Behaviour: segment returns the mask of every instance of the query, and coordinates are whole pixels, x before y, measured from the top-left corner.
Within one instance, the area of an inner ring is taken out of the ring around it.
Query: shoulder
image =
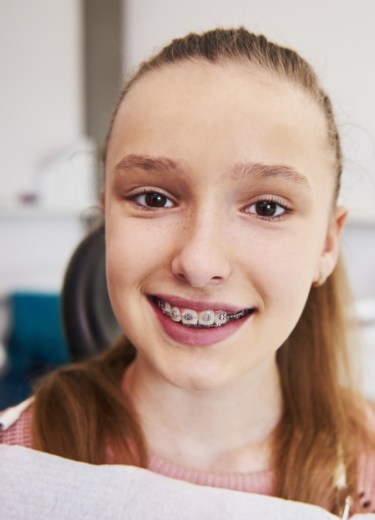
[[[358,494],[361,510],[361,512],[375,512],[375,452],[371,451],[362,454],[359,461],[358,484]]]
[[[0,413],[0,444],[19,445],[26,447],[31,447],[32,441],[31,429],[32,417],[32,397],[16,406],[10,408]]]
[[[362,508],[361,512],[375,512],[375,450],[371,448],[369,449],[364,449],[359,459],[358,476],[358,490],[361,508]],[[366,412],[368,428],[371,434],[375,436],[375,403],[368,403]]]

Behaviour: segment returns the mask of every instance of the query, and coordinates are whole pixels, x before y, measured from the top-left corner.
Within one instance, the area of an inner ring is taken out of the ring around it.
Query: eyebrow
[[[156,157],[144,155],[130,154],[121,159],[114,168],[114,173],[118,173],[125,172],[130,170],[139,169],[149,172],[154,172],[167,171],[173,173],[182,174],[182,169],[177,164],[177,163],[170,159],[165,157]]]
[[[311,189],[308,179],[294,168],[288,165],[280,164],[269,164],[254,162],[237,163],[229,170],[229,174],[235,179],[240,179],[244,177],[249,177],[263,179],[269,179],[278,178],[296,183]],[[169,158],[160,156],[152,156],[140,154],[129,154],[120,160],[114,168],[114,173],[125,173],[130,170],[139,169],[148,172],[154,173],[162,171],[181,175],[183,171],[181,167],[174,161]]]
[[[290,166],[282,164],[270,164],[250,162],[251,163],[237,163],[230,171],[231,176],[235,178],[241,178],[250,176],[254,178],[266,179],[279,178],[299,184],[308,188],[311,188],[310,184],[306,176],[299,172],[294,168]]]

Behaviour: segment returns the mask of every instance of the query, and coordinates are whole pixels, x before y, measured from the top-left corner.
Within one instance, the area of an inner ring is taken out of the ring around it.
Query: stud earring
[[[321,274],[318,279],[319,280],[314,281],[312,285],[315,288],[322,286],[326,281],[327,277],[323,274]]]

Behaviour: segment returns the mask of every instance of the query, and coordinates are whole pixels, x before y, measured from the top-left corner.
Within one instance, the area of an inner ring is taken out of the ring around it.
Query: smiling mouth
[[[233,313],[223,310],[211,310],[209,309],[198,312],[193,309],[176,307],[166,301],[154,296],[153,299],[154,303],[158,306],[162,313],[173,321],[187,327],[198,329],[204,329],[215,328],[223,326],[230,322],[244,318],[255,312],[255,308],[246,308]]]

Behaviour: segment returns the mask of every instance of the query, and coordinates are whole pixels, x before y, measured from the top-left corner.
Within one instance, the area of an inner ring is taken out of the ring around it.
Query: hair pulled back
[[[147,73],[165,66],[188,60],[198,59],[215,64],[227,60],[234,62],[250,63],[272,74],[277,78],[288,81],[307,92],[321,108],[325,116],[327,127],[327,135],[335,156],[336,191],[338,195],[342,170],[342,153],[338,130],[335,121],[331,101],[322,88],[318,78],[309,63],[293,50],[273,43],[264,36],[252,33],[241,27],[236,29],[219,29],[211,30],[201,34],[192,33],[183,38],[175,39],[149,60],[143,62],[126,84],[120,96],[116,109],[115,109],[102,156],[104,164],[112,127],[119,108],[124,98],[135,83]]]

